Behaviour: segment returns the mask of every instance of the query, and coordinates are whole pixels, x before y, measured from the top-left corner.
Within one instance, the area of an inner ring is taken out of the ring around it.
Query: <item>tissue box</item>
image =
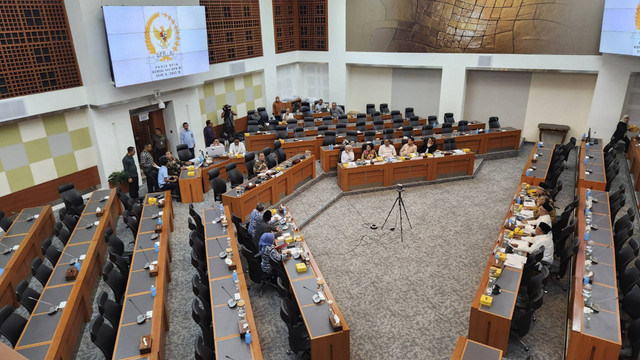
[[[188,171],[187,176],[191,177],[195,175],[195,171]]]
[[[504,253],[498,253],[498,259],[502,261],[505,261],[507,257],[508,256]]]
[[[286,236],[284,240],[285,242],[285,243],[289,244],[293,242],[294,240],[290,235],[288,236]]]
[[[194,171],[195,169],[196,168],[192,165],[191,165],[186,168],[190,171]]]
[[[482,295],[480,301],[481,304],[487,306],[491,306],[492,302],[492,297],[487,295]]]
[[[493,270],[494,275],[496,278],[500,277],[502,270],[502,269],[498,267],[493,267],[492,265],[491,270]]]
[[[236,158],[243,158],[243,154],[240,153],[236,155]]]
[[[307,271],[307,267],[305,263],[300,263],[296,264],[296,270],[298,273],[305,272]]]
[[[468,148],[464,148],[461,150],[465,153],[468,153],[472,151]]]
[[[155,197],[149,197],[148,199],[148,203],[149,205],[153,205],[156,204],[157,200]]]

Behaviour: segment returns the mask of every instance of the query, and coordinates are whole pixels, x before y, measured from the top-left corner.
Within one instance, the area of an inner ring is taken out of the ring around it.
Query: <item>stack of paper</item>
[[[535,201],[531,200],[525,200],[523,204],[526,207],[535,207],[536,204]]]
[[[506,254],[507,257],[504,263],[506,267],[507,266],[518,269],[522,269],[527,260],[527,257],[515,254]]]

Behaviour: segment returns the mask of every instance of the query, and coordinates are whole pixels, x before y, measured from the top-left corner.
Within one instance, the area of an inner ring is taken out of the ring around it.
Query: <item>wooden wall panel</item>
[[[272,0],[274,17],[274,34],[276,49],[276,53],[280,53],[298,50],[319,51],[328,51],[328,25],[327,0]]]

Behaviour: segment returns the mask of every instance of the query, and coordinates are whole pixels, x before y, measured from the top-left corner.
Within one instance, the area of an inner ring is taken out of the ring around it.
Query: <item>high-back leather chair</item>
[[[211,170],[210,169],[209,174],[210,184],[213,190],[214,194],[215,201],[221,201],[221,196],[227,191],[227,187],[226,183],[219,175],[219,168],[215,168]],[[247,165],[247,170],[253,172],[253,165],[249,168]],[[253,152],[249,154],[254,154]]]
[[[304,129],[303,127],[296,127],[294,130],[294,138],[301,138],[305,136]]]
[[[226,165],[225,170],[226,168],[227,175],[231,183],[231,187],[235,187],[243,183],[244,182],[244,178],[242,174],[236,167],[237,166],[234,162],[230,164]]]
[[[335,145],[336,143],[336,132],[334,131],[327,131],[324,133],[324,137],[322,146]]]
[[[279,139],[287,139],[288,137],[288,131],[287,126],[282,125],[278,125],[276,128],[276,138]]]
[[[380,113],[383,114],[388,114],[390,112],[389,107],[387,103],[381,103],[380,106]]]
[[[249,180],[250,179],[256,176],[253,171],[253,168],[256,160],[255,159],[255,153],[253,152],[247,152],[244,157],[245,161],[245,166],[247,170],[248,176]],[[217,175],[215,176],[219,175],[219,171]]]
[[[443,123],[442,126],[442,134],[451,133],[453,132],[452,123]]]
[[[348,124],[348,116],[345,114],[340,114],[342,115],[338,115],[338,123],[341,124]]]
[[[322,119],[322,125],[325,125],[330,126],[334,124],[333,121],[333,117],[331,116],[324,116]]]
[[[429,115],[427,119],[428,119],[428,124],[434,126],[438,124],[438,120],[437,116],[433,115]]]
[[[461,132],[465,132],[470,131],[470,129],[468,125],[468,121],[464,120],[460,120],[458,123],[458,131]]]
[[[188,161],[192,159],[192,156],[187,144],[180,144],[176,146],[177,155],[179,160],[184,161]]]
[[[281,163],[285,161],[287,157],[285,152],[280,141],[276,140],[275,142],[274,140],[274,152],[276,156],[278,163]]]
[[[366,114],[369,115],[373,114],[375,111],[375,104],[367,104],[366,107]]]
[[[412,107],[408,107],[406,108],[405,109],[405,118],[410,118],[416,115],[414,113],[414,108]]]
[[[260,116],[262,122],[265,123],[269,120],[269,116],[265,108],[266,107],[259,107],[258,106],[257,111]]]
[[[454,117],[453,113],[445,113],[444,116],[444,122],[447,123],[455,123]]]
[[[499,122],[499,118],[495,116],[489,118],[489,127],[490,129],[499,128],[501,127]]]
[[[258,131],[259,129],[258,122],[255,120],[248,120],[247,125],[247,132],[250,133],[254,133]]]

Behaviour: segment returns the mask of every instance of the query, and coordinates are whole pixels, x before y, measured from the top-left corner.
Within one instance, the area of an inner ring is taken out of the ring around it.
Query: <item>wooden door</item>
[[[131,123],[134,135],[134,138],[137,154],[139,154],[143,151],[145,144],[151,143],[152,137],[156,128],[160,128],[162,133],[166,135],[166,133],[162,110],[157,110],[149,113],[149,119],[146,121],[140,121],[138,116],[131,116]],[[154,153],[154,159],[157,163],[160,159],[156,159]]]

